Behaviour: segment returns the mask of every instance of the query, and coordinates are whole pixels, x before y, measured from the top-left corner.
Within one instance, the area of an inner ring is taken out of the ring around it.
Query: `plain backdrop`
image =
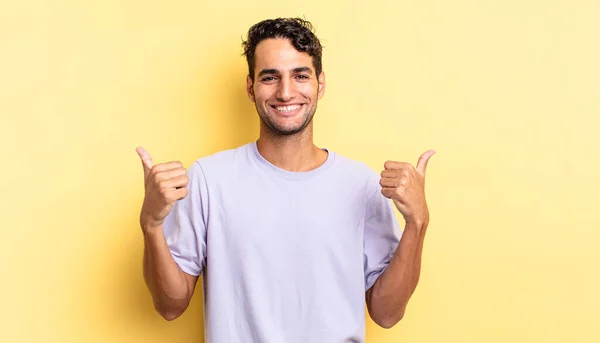
[[[315,144],[364,162],[379,172],[387,159],[415,163],[422,152],[437,149],[429,164],[426,188],[431,218],[424,249],[422,278],[401,323],[387,331],[367,320],[368,343],[600,342],[599,218],[600,76],[600,2],[592,0],[552,1],[517,0],[499,1],[248,1],[74,1],[0,1],[0,212],[0,304],[0,341],[8,343],[43,342],[181,342],[203,342],[201,283],[188,311],[175,322],[166,322],[155,313],[141,274],[142,238],[137,219],[143,195],[142,167],[134,148],[140,144],[153,154],[155,162],[181,160],[187,167],[197,158],[252,141],[258,136],[258,118],[244,91],[247,69],[240,44],[251,24],[272,17],[300,16],[312,21],[324,46],[323,63],[328,86],[315,117]]]

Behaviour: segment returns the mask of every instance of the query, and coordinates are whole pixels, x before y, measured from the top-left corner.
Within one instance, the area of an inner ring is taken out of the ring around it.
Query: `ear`
[[[246,89],[248,96],[253,103],[255,100],[253,88],[253,82],[249,74],[248,73],[246,80]]]
[[[318,92],[318,99],[320,100],[323,96],[325,91],[326,85],[326,80],[324,71],[321,71],[321,72],[318,78],[318,87],[319,85]]]

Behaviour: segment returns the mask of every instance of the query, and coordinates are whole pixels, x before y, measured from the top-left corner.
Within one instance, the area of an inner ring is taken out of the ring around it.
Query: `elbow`
[[[178,312],[159,312],[161,316],[162,317],[169,322],[176,319],[180,317],[182,313]]]
[[[158,312],[165,320],[170,321],[172,321],[180,317],[183,312],[165,311],[160,311]]]
[[[395,311],[386,313],[377,313],[377,311],[372,311],[371,316],[372,320],[379,326],[385,329],[390,329],[396,325],[397,323],[401,321],[404,316],[405,312],[405,308],[402,308]]]
[[[178,318],[185,312],[186,308],[187,307],[175,306],[160,306],[159,304],[155,304],[155,309],[158,314],[164,319],[168,321],[172,321]]]
[[[402,312],[392,316],[392,315],[374,319],[374,322],[381,327],[385,329],[390,329],[396,325],[403,318],[404,314],[403,310]]]
[[[373,322],[382,328],[389,329],[395,326],[404,316],[406,308],[406,305],[392,305],[389,300],[387,300],[381,297],[377,297],[373,290],[369,290],[367,293],[367,305],[369,314]]]

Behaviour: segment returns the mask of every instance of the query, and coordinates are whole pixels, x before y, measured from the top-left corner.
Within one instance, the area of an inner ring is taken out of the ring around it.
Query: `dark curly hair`
[[[282,38],[289,39],[296,50],[308,53],[312,58],[315,71],[318,77],[322,70],[322,46],[319,40],[314,33],[314,29],[312,25],[309,21],[299,18],[278,18],[264,20],[254,25],[249,29],[247,39],[241,43],[247,60],[250,78],[254,81],[255,61],[255,50],[257,45],[263,40],[271,38]]]

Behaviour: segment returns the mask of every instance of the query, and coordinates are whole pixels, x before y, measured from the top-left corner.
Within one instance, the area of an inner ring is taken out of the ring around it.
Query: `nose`
[[[287,78],[282,78],[278,85],[278,87],[276,95],[277,99],[282,102],[286,102],[291,100],[291,88],[292,86],[290,80]]]

